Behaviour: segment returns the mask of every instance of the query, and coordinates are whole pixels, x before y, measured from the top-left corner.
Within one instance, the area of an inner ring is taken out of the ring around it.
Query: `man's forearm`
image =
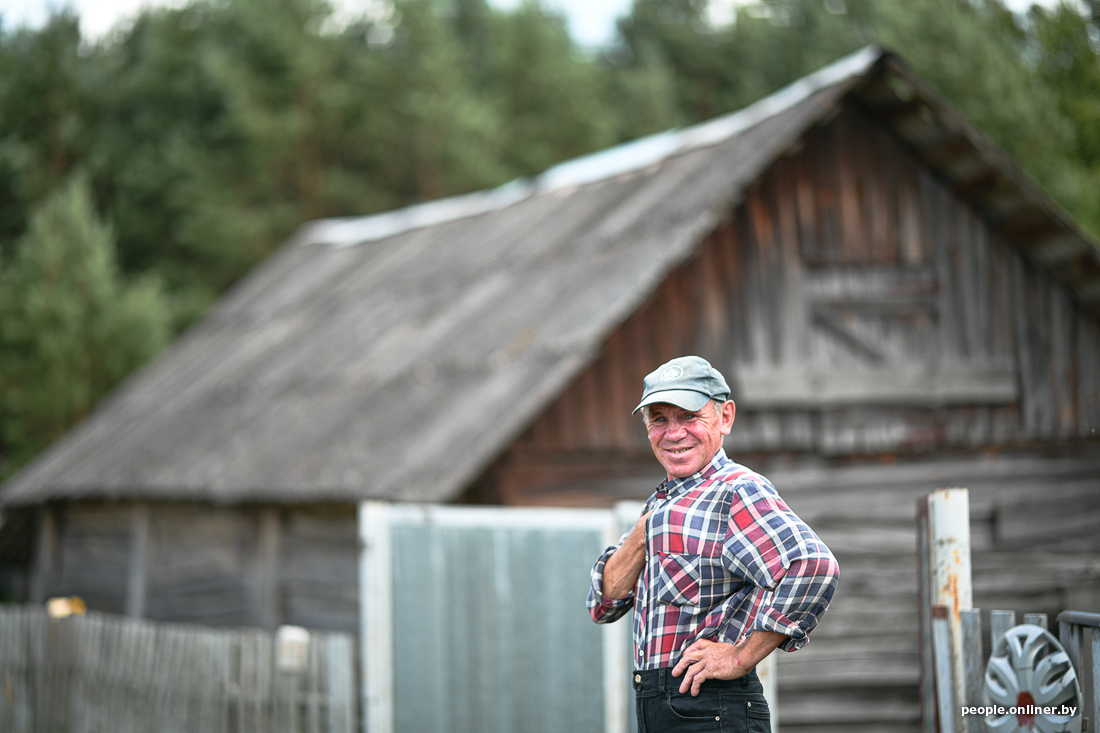
[[[604,567],[602,592],[605,597],[613,599],[625,598],[633,590],[639,576],[645,566],[646,558],[645,535],[645,523],[648,515],[644,515],[639,521],[623,543],[608,559]]]
[[[680,687],[681,693],[698,694],[702,682],[708,679],[737,679],[751,671],[761,661],[789,637],[772,631],[756,630],[747,638],[735,644],[705,640],[698,641],[687,649],[673,670],[673,676],[685,675]]]
[[[733,645],[738,652],[736,656],[736,666],[747,671],[753,668],[789,638],[781,633],[757,629],[743,642]]]

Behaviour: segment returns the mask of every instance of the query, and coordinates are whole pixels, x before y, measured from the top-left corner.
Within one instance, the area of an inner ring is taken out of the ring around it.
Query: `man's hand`
[[[701,639],[688,648],[672,671],[673,676],[678,677],[683,674],[684,678],[679,689],[682,694],[690,689],[692,696],[698,696],[703,681],[710,679],[733,680],[741,677],[750,671],[773,650],[787,639],[785,635],[769,631],[755,630],[748,639],[732,644]]]

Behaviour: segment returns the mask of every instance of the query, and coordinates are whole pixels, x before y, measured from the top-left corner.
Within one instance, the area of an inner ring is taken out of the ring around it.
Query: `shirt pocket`
[[[656,596],[659,602],[679,606],[713,606],[714,596],[724,585],[725,572],[720,558],[696,554],[679,554],[658,552],[658,580]]]

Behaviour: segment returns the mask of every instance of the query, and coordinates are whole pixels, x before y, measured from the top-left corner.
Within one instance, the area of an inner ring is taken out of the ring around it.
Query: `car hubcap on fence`
[[[1075,672],[1067,654],[1056,638],[1039,625],[1023,624],[1010,629],[999,639],[993,640],[994,648],[986,669],[982,704],[987,708],[984,727],[991,733],[1078,733],[1081,729],[1081,692]]]

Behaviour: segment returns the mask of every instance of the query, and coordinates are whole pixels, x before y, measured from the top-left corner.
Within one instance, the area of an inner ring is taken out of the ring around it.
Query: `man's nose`
[[[683,437],[686,433],[686,424],[678,420],[670,420],[666,432],[666,437],[675,440]]]

